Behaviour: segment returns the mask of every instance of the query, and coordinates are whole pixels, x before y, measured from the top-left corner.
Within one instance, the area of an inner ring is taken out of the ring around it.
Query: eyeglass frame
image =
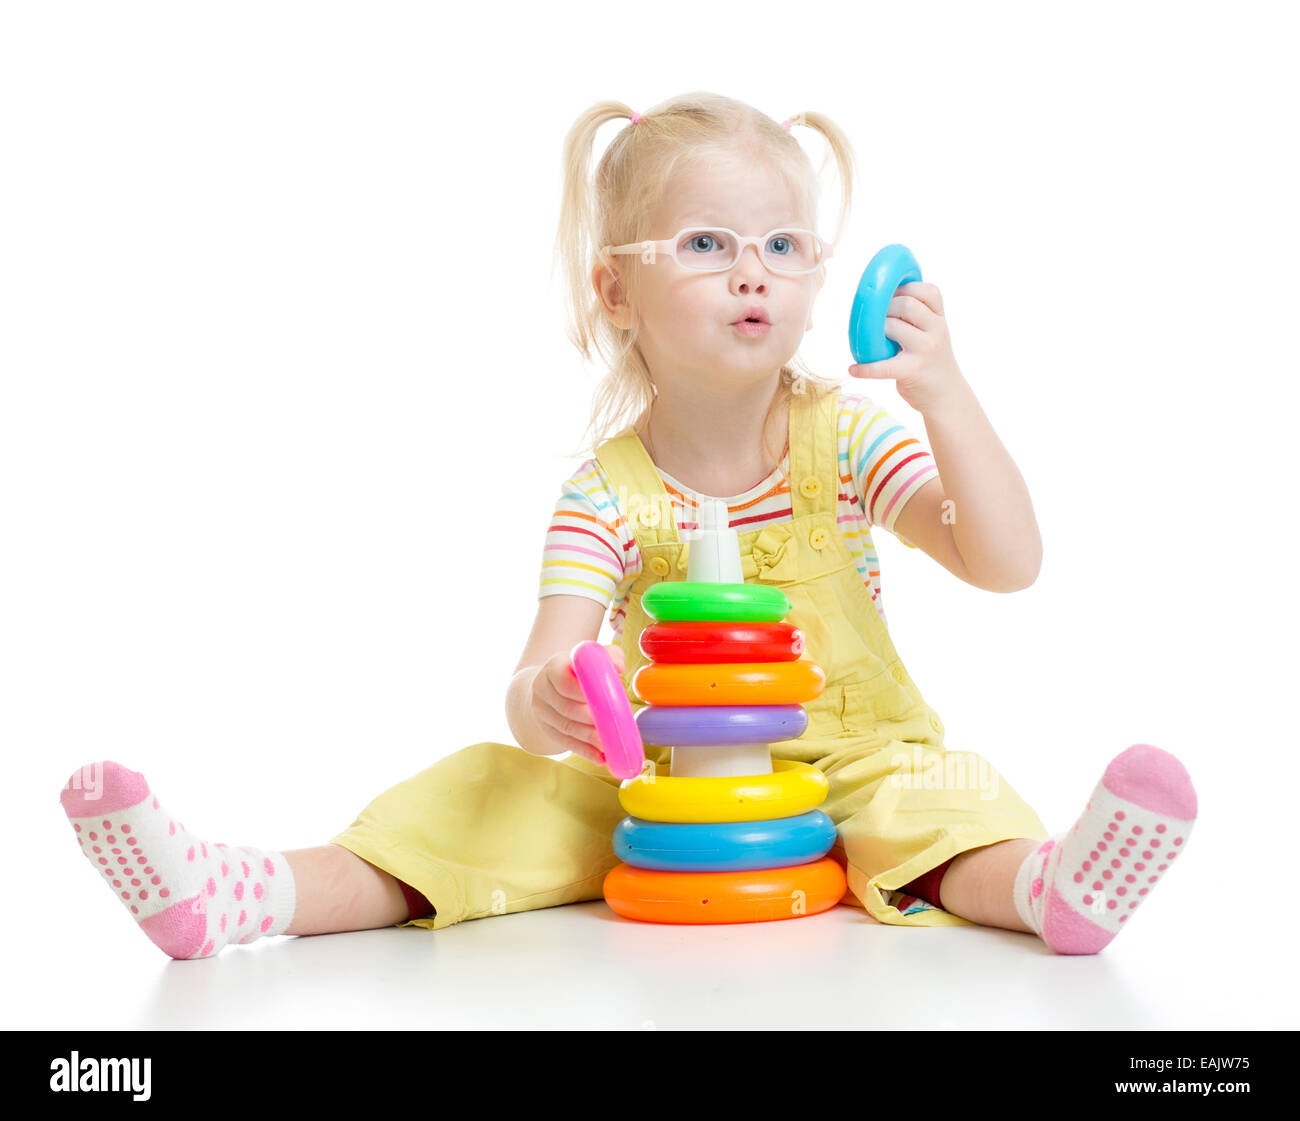
[[[816,272],[833,256],[834,244],[825,240],[816,231],[792,227],[776,227],[760,237],[743,237],[727,227],[693,225],[681,228],[672,238],[601,247],[600,255],[623,255],[641,252],[643,264],[655,264],[657,254],[669,255],[679,267],[694,273],[711,273],[728,271],[738,265],[749,245],[755,245],[760,262],[771,274],[779,276],[805,276]],[[677,245],[684,234],[696,230],[707,232],[719,232],[731,235],[738,245],[736,259],[729,265],[705,269],[685,265],[677,258]],[[822,247],[822,254],[817,264],[811,268],[795,271],[773,269],[764,258],[763,247],[769,238],[778,233],[797,233],[811,235]]]

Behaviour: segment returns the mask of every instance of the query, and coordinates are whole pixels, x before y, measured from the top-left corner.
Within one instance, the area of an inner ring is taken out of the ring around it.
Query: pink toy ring
[[[606,649],[597,642],[589,640],[578,643],[571,652],[571,666],[591,711],[604,756],[605,765],[614,777],[623,781],[641,774],[645,759],[642,741],[622,682]]]

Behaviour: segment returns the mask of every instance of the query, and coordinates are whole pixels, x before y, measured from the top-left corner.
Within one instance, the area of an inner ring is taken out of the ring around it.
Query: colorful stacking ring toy
[[[808,727],[808,714],[801,705],[703,706],[668,706],[651,704],[643,707],[634,715],[642,744],[674,746],[726,746],[742,744],[767,744],[800,737]]]
[[[654,623],[644,628],[639,637],[639,649],[648,660],[663,663],[710,663],[788,661],[798,659],[805,649],[804,634],[790,623],[722,623],[706,621],[689,621],[672,623]]]
[[[800,704],[818,697],[825,687],[825,674],[818,665],[807,661],[716,664],[648,663],[637,670],[632,681],[633,690],[641,700],[654,705],[709,705]]]
[[[828,910],[839,902],[847,888],[843,870],[835,859],[827,857],[811,863],[787,867],[737,872],[663,872],[619,864],[605,878],[603,888],[605,899],[616,913],[639,921],[688,924],[753,922],[792,918]]]
[[[766,622],[780,622],[790,611],[792,606],[788,597],[780,588],[770,585],[739,583],[714,583],[699,581],[672,581],[653,585],[642,596],[642,607],[651,618],[657,621]]]
[[[571,665],[591,712],[600,741],[606,767],[615,778],[625,780],[640,774],[644,763],[644,749],[623,684],[606,649],[594,640],[577,643],[571,652]]]
[[[614,831],[614,849],[620,859],[635,867],[664,871],[711,872],[774,868],[808,863],[825,856],[836,840],[836,827],[829,817],[818,809],[794,817],[748,822],[710,823],[664,823],[647,821],[629,816],[621,821]]]
[[[899,352],[900,346],[885,335],[884,329],[889,307],[897,289],[903,284],[922,280],[920,267],[911,251],[898,243],[882,248],[869,262],[861,278],[851,311],[849,332],[850,348],[856,363],[867,363],[891,358]]]
[[[627,817],[615,827],[614,848],[621,862],[604,878],[603,896],[617,914],[641,921],[669,923],[741,923],[790,918],[826,910],[837,904],[847,890],[843,867],[829,856],[837,828],[820,807],[830,790],[826,774],[809,764],[776,758],[769,773],[733,776],[641,774],[623,783],[618,796]],[[822,694],[826,675],[814,662],[801,660],[805,635],[783,619],[791,610],[790,598],[777,586],[708,580],[696,577],[657,584],[645,591],[640,604],[653,622],[639,633],[640,650],[648,660],[632,677],[632,693],[646,703],[634,722],[644,742],[676,748],[763,745],[798,738],[809,725],[802,703]],[[702,513],[700,533],[716,532],[718,550],[730,548],[719,538],[727,524],[720,500]],[[734,566],[693,563],[709,553],[695,552],[690,573],[734,571]]]
[[[789,760],[774,759],[772,773],[746,776],[673,777],[640,775],[619,789],[620,804],[627,814],[648,821],[689,823],[755,821],[798,815],[818,807],[828,795],[829,783],[824,773],[812,765]]]

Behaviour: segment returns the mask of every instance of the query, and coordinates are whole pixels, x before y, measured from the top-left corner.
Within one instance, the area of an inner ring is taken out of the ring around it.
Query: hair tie
[[[638,112],[634,112],[631,117],[631,122],[634,126],[638,123],[641,118],[641,114]]]
[[[793,122],[793,118],[786,120],[782,122],[782,127],[789,131]]]

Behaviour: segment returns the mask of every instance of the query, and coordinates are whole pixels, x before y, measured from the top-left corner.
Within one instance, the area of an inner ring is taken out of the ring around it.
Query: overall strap
[[[790,489],[792,512],[794,519],[825,512],[836,513],[839,483],[838,441],[839,385],[814,400],[809,394],[795,394],[790,400]]]
[[[619,511],[626,517],[639,547],[679,543],[676,518],[671,499],[654,464],[632,427],[628,426],[618,435],[602,443],[595,453],[595,457],[605,473],[614,492]]]

